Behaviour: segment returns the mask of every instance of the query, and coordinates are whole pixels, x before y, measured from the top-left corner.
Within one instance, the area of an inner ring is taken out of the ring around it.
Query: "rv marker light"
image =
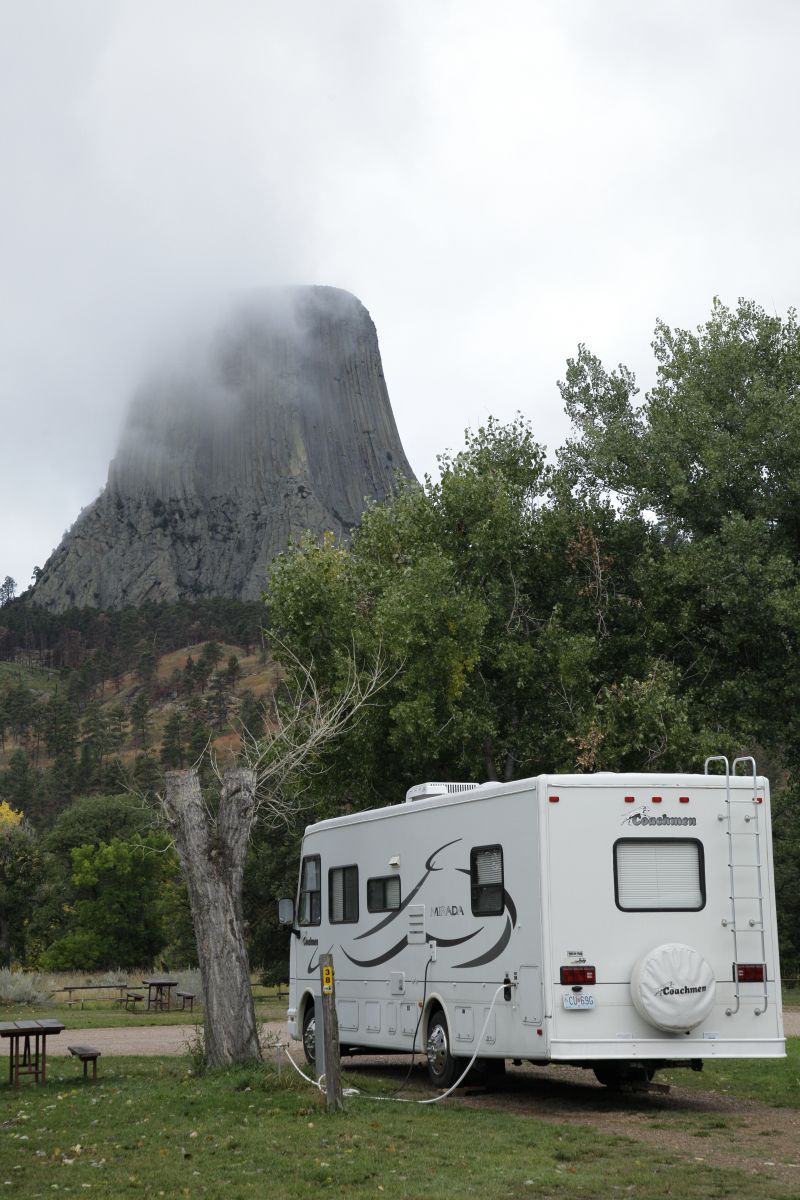
[[[624,798],[624,802],[627,803],[634,803],[635,801],[635,797],[633,796],[625,796]]]
[[[683,796],[679,797],[679,803],[683,804],[688,803],[689,803],[690,798],[687,796]]]
[[[559,796],[557,795],[550,795],[549,798],[549,802],[552,803],[558,803],[559,801]]]
[[[656,804],[657,803],[661,804],[662,800],[662,796],[653,796],[652,799],[652,803]]]

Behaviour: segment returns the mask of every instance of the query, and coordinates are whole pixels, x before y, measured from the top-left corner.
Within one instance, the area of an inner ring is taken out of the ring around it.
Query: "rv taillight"
[[[736,964],[736,977],[739,982],[764,982],[765,978],[765,964],[760,963],[758,964]]]
[[[560,969],[560,981],[562,985],[574,985],[595,984],[596,980],[596,971],[594,966],[562,966]]]

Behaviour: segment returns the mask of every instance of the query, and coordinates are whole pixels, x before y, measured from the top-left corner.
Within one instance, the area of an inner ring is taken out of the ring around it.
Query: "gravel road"
[[[66,1030],[59,1038],[51,1038],[48,1042],[48,1056],[68,1055],[68,1045],[86,1044],[96,1046],[104,1055],[141,1055],[146,1056],[181,1055],[189,1053],[197,1035],[195,1026],[183,1025],[168,1026],[162,1025],[132,1027],[79,1029]],[[784,1012],[785,1036],[800,1037],[800,1009],[791,1009]],[[273,1021],[262,1024],[265,1035],[285,1042],[287,1035],[285,1022]],[[295,1044],[293,1057],[299,1062],[303,1058],[299,1043]]]

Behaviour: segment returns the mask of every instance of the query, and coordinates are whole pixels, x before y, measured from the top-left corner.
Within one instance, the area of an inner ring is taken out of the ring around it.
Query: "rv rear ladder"
[[[737,967],[740,961],[740,938],[744,935],[757,938],[759,961],[764,967],[763,994],[752,997],[762,1001],[762,1006],[755,1009],[756,1016],[766,1011],[768,1004],[768,985],[766,963],[766,937],[764,923],[764,912],[761,835],[759,817],[759,804],[756,765],[754,758],[750,756],[735,758],[732,773],[727,756],[718,755],[705,760],[705,773],[709,775],[709,764],[716,761],[724,763],[725,769],[726,810],[718,819],[725,822],[728,841],[728,861],[730,884],[731,918],[722,922],[733,934],[733,949],[735,1005],[725,1010],[727,1015],[732,1015],[740,1010],[742,996]],[[736,776],[738,766],[743,763],[752,765],[753,794],[745,800],[733,800],[731,793],[731,775]],[[749,838],[754,850],[752,862],[736,861],[734,838]],[[737,924],[737,906],[746,901],[757,904],[756,916],[750,918],[745,926]],[[744,821],[751,829],[733,830],[734,806],[749,805],[753,814],[745,816]],[[736,891],[736,874],[744,871],[752,871],[752,895],[746,895]],[[748,961],[752,961],[752,955],[748,954]]]

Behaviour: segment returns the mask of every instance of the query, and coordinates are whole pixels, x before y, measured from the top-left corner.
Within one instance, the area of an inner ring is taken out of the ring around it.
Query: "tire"
[[[463,1071],[463,1061],[451,1054],[448,1028],[446,1018],[441,1010],[436,1010],[429,1021],[426,1045],[426,1055],[429,1080],[436,1088],[449,1088]]]
[[[316,1062],[315,1008],[313,1003],[307,1006],[303,1019],[302,1038],[303,1048],[306,1060],[308,1064],[315,1067]]]
[[[504,1059],[478,1058],[472,1072],[478,1082],[488,1089],[501,1088],[505,1082],[506,1074],[506,1064]]]
[[[611,1090],[618,1090],[625,1084],[645,1084],[651,1081],[655,1072],[654,1068],[647,1063],[623,1062],[615,1062],[609,1061],[595,1064],[593,1071],[599,1083]]]

